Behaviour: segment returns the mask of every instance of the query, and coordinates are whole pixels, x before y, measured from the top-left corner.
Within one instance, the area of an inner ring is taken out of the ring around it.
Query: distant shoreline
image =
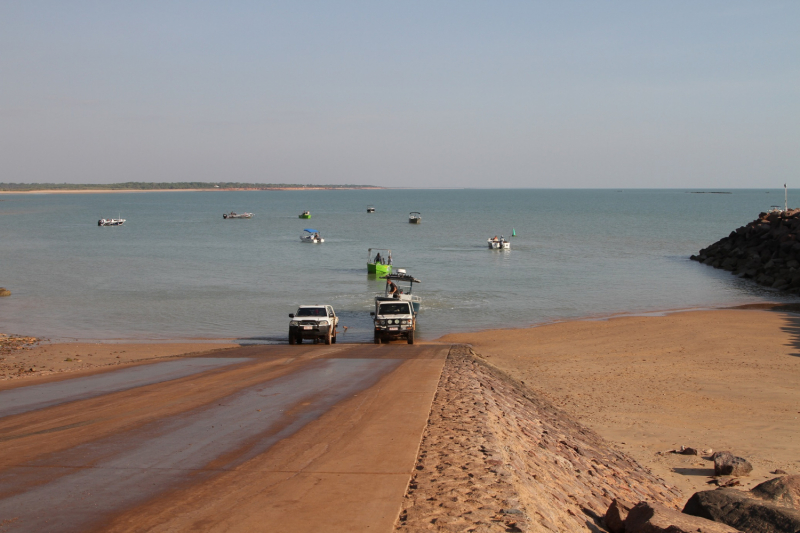
[[[220,192],[243,191],[291,191],[314,190],[380,190],[385,188],[375,186],[353,187],[284,187],[262,188],[216,188],[208,189],[204,188],[200,189],[46,189],[10,191],[12,190],[0,190],[0,195],[8,194],[12,195],[27,194],[94,194],[117,193],[149,193],[172,192]]]

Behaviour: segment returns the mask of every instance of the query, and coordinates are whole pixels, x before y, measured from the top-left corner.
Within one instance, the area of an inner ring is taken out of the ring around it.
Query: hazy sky
[[[785,181],[800,188],[800,2],[674,1],[440,1],[288,2],[240,1],[67,1],[3,0],[0,4],[0,182],[229,181],[311,183],[361,183],[415,187],[780,187]]]

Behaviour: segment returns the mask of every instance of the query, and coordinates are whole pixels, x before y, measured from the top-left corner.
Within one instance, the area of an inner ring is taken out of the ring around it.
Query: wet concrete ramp
[[[217,366],[213,372],[196,372],[175,382],[149,383],[136,391],[113,390],[102,396],[0,418],[0,439],[8,440],[0,454],[0,531],[182,530],[187,529],[247,531],[266,528],[271,531],[391,529],[407,484],[447,348],[419,346],[306,347],[275,357],[224,358],[230,364]],[[61,413],[70,408],[70,420],[84,416],[80,422],[59,426]],[[170,387],[193,392],[163,401]],[[141,416],[151,397],[152,416]],[[133,393],[139,403],[131,410],[129,401]],[[39,430],[26,432],[26,419]],[[66,379],[58,390],[70,390]]]

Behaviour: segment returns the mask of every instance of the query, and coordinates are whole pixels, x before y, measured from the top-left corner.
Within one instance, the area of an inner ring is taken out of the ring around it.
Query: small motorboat
[[[510,249],[510,241],[505,240],[503,236],[499,237],[496,236],[488,239],[488,245],[489,249]]]
[[[391,250],[387,249],[377,249],[369,248],[368,253],[367,268],[368,274],[386,275],[392,273],[392,259]],[[374,249],[377,253],[373,256],[372,252]],[[385,252],[382,256],[380,252]]]
[[[118,226],[123,225],[126,220],[119,218],[115,219],[113,218],[109,219],[101,218],[98,222],[98,226],[102,227],[111,226]]]
[[[311,217],[310,211],[305,211],[299,215],[299,218],[302,219],[310,219]]]
[[[375,208],[371,205],[370,205],[368,206],[367,207],[367,213],[373,213],[375,212]]]
[[[300,240],[305,243],[310,243],[314,244],[323,243],[324,239],[320,235],[319,231],[314,229],[304,229],[304,234],[300,236]]]
[[[421,301],[420,297],[412,294],[413,285],[421,283],[421,281],[408,274],[406,269],[398,268],[395,272],[382,277],[386,282],[384,294],[375,296],[376,308],[379,302],[393,300],[407,301],[411,303],[415,315],[420,311]],[[404,284],[398,288],[396,284],[389,282],[396,282]],[[391,289],[394,284],[394,290]]]
[[[418,212],[411,212],[409,215],[409,223],[416,224],[420,224],[421,222],[421,214]]]
[[[239,214],[235,212],[231,212],[227,214],[223,214],[223,219],[247,219],[252,218],[253,214],[248,212],[243,213]]]

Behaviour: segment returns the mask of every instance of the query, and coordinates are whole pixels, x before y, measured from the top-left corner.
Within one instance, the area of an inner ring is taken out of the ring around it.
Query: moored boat
[[[231,212],[227,214],[223,214],[223,219],[247,219],[252,218],[253,214],[248,212],[242,213],[241,214],[231,211],[233,212]]]
[[[369,248],[368,253],[367,270],[368,274],[373,274],[384,275],[392,273],[392,259],[391,250],[387,249],[381,249]],[[373,250],[377,252],[375,256],[371,255]],[[386,255],[381,255],[381,252],[386,252]]]
[[[314,229],[306,228],[308,229],[304,229],[304,234],[299,237],[302,242],[316,244],[320,243],[324,243],[324,239],[320,235],[319,231]]]
[[[420,224],[421,222],[421,214],[418,212],[411,212],[409,215],[409,223],[416,224]]]
[[[375,212],[375,208],[371,205],[370,205],[368,206],[367,207],[367,213],[373,213]]]
[[[491,249],[510,249],[510,241],[505,240],[503,236],[499,237],[495,236],[488,239],[488,247]]]
[[[109,226],[119,226],[124,224],[126,220],[121,218],[113,219],[114,218],[109,219],[101,218],[98,222],[98,226],[104,227]]]
[[[299,215],[299,218],[302,219],[310,219],[311,217],[310,211],[305,211]]]

